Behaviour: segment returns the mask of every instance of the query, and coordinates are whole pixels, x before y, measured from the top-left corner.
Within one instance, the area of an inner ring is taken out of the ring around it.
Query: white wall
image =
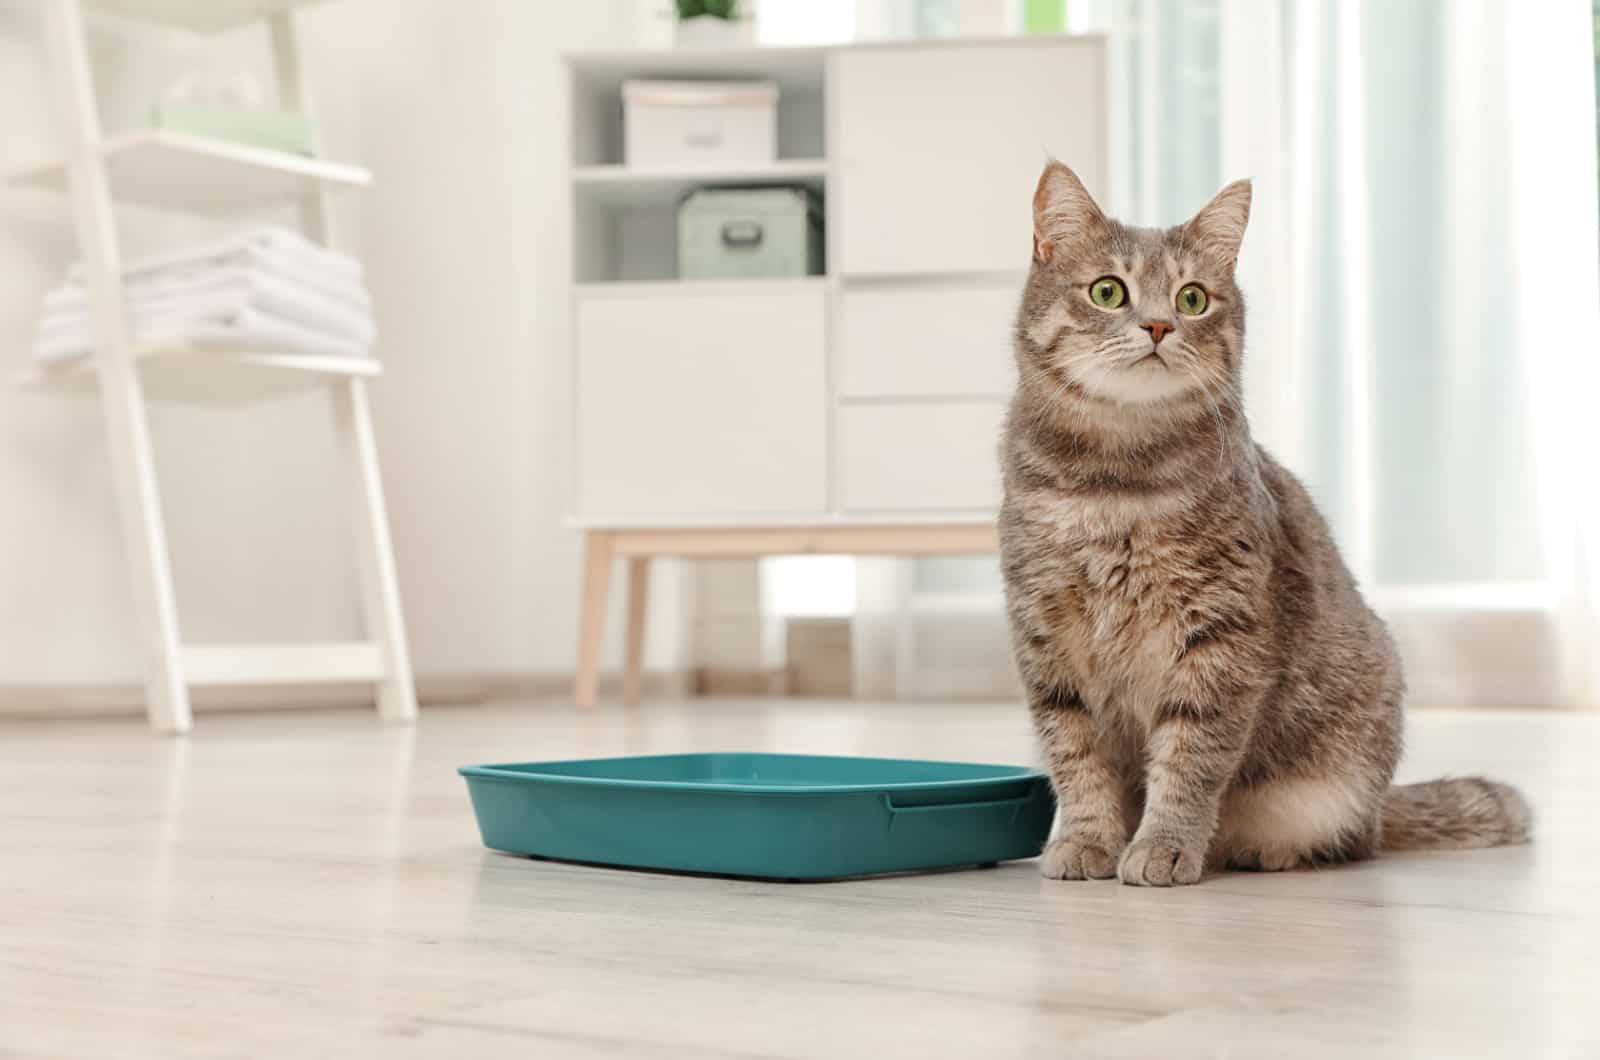
[[[300,15],[328,155],[370,165],[376,186],[341,200],[344,243],[367,261],[387,374],[375,387],[375,409],[408,621],[419,676],[570,671],[575,638],[579,535],[562,527],[569,485],[568,380],[564,311],[567,244],[560,50],[624,44],[632,30],[629,0],[565,4],[496,0],[341,0]],[[344,520],[338,506],[324,396],[314,394],[235,412],[157,406],[152,419],[178,579],[181,621],[187,639],[349,637],[357,627]],[[0,395],[0,594],[0,684],[130,682],[137,679],[128,584],[112,507],[102,434],[93,403],[4,390]],[[65,202],[56,196],[0,191],[0,363],[9,371],[24,368],[34,305],[74,253]],[[95,38],[108,128],[134,125],[168,76],[207,56],[267,71],[264,35],[250,28],[220,39],[110,35]],[[0,99],[4,99],[0,168],[52,153],[55,133],[33,0],[0,0]],[[670,667],[680,660],[677,572],[659,573],[649,662]],[[158,246],[208,229],[186,218],[131,213],[124,232],[134,247]]]

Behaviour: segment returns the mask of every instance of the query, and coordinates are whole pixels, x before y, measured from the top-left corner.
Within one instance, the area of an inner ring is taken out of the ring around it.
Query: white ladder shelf
[[[273,353],[223,354],[180,348],[149,349],[131,341],[122,282],[122,256],[115,222],[113,182],[132,200],[209,211],[242,208],[272,201],[298,201],[305,234],[326,246],[335,244],[330,194],[335,187],[368,183],[364,169],[156,131],[103,139],[95,99],[82,0],[44,0],[53,76],[67,141],[65,162],[29,167],[7,178],[20,185],[63,186],[70,193],[79,245],[85,263],[95,350],[91,361],[63,370],[36,370],[21,380],[27,386],[96,390],[107,429],[118,511],[130,566],[151,728],[177,734],[191,728],[191,686],[318,682],[371,682],[381,718],[401,722],[415,718],[416,704],[366,385],[379,370],[377,362]],[[300,388],[328,388],[353,519],[367,639],[353,642],[186,644],[182,642],[148,423],[147,401],[240,402]],[[283,106],[311,112],[293,21],[293,6],[314,0],[93,0],[95,7],[206,32],[262,18],[268,26]]]

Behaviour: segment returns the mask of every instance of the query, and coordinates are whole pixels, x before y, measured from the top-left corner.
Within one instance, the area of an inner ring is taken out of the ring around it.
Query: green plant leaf
[[[739,0],[676,0],[677,18],[682,21],[702,16],[706,16],[729,20],[733,20],[739,18]]]

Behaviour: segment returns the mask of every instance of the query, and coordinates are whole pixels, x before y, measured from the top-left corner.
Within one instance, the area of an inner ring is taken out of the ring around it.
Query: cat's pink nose
[[[1151,321],[1140,325],[1141,329],[1150,333],[1154,343],[1159,344],[1165,335],[1174,330],[1174,325],[1165,322]]]

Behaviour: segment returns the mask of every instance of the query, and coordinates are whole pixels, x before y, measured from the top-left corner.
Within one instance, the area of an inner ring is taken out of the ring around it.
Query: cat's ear
[[[1248,221],[1252,197],[1252,188],[1249,180],[1239,180],[1225,186],[1214,198],[1183,226],[1186,240],[1198,246],[1219,265],[1231,270],[1236,263]]]
[[[1037,263],[1046,264],[1052,261],[1058,247],[1089,239],[1103,239],[1107,233],[1106,219],[1075,173],[1061,162],[1052,160],[1045,168],[1038,182],[1033,201],[1034,232],[1033,237],[1033,257]]]

